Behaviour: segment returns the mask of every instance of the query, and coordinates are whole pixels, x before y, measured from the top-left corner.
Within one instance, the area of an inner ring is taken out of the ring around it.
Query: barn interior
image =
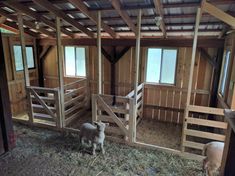
[[[174,0],[98,0],[11,0],[0,2],[1,58],[1,96],[3,100],[9,99],[8,106],[3,114],[8,114],[14,122],[28,125],[26,126],[48,128],[56,131],[78,133],[82,124],[86,122],[102,121],[110,124],[106,129],[107,139],[133,146],[157,149],[186,156],[192,159],[202,160],[202,151],[205,144],[211,141],[220,141],[226,143],[221,172],[229,171],[228,159],[233,135],[232,130],[224,114],[224,109],[235,109],[235,1],[231,0]],[[11,149],[0,145],[2,153]],[[6,126],[12,131],[12,125],[10,121]],[[0,138],[4,138],[1,131]],[[16,141],[7,139],[13,143]]]

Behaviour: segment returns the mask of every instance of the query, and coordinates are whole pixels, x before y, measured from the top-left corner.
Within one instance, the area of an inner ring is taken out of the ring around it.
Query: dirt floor
[[[147,119],[142,119],[138,125],[137,126],[137,141],[143,142],[149,144],[158,145],[158,146],[170,148],[179,150],[180,148],[181,137],[182,131],[182,126],[180,125],[170,123],[155,121],[157,120]]]
[[[6,155],[0,158],[0,176],[37,176],[42,175],[49,176],[53,175],[70,176],[112,176],[110,175],[119,176],[177,176],[201,176],[203,175],[201,163],[191,160],[184,159],[178,156],[159,151],[155,151],[144,149],[139,149],[107,141],[105,144],[106,153],[104,156],[97,151],[97,156],[92,156],[86,151],[78,149],[80,148],[78,136],[74,134],[63,134],[56,132],[43,129],[34,128],[30,128],[18,124],[14,126],[17,137],[17,147]]]

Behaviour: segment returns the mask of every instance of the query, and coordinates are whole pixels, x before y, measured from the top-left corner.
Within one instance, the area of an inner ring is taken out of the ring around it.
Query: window
[[[176,70],[177,54],[177,50],[175,49],[171,49],[153,48],[149,48],[148,51],[147,63],[146,82],[160,83],[167,84],[175,84],[175,74]]]
[[[65,49],[65,72],[66,76],[80,76],[85,77],[86,75],[86,65],[85,52],[85,48],[81,47],[66,46]]]
[[[21,47],[20,45],[14,45],[13,48],[14,56],[16,71],[22,71],[24,67],[23,66],[22,52]],[[26,46],[26,54],[27,64],[29,69],[35,68],[34,60],[33,47],[31,46]]]
[[[226,82],[228,75],[229,66],[230,58],[230,51],[226,51],[226,54],[223,62],[222,73],[221,77],[220,90],[221,95],[224,96],[225,92],[225,88]]]

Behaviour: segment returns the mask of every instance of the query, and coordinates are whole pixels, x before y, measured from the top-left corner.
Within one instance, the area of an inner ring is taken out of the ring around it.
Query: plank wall
[[[13,115],[17,115],[26,111],[27,110],[26,95],[24,77],[23,71],[17,71],[16,73],[14,58],[13,49],[13,45],[17,44],[19,45],[20,43],[19,38],[15,36],[7,35],[3,35],[3,40],[5,59],[6,65],[7,75],[9,90],[9,94],[11,106],[11,110]],[[37,67],[36,52],[35,48],[36,50],[35,40],[32,38],[25,38],[26,42],[26,45],[33,45],[34,49],[35,67],[37,68],[33,69],[29,69],[30,83],[32,85],[37,86],[38,84],[38,72]]]
[[[176,85],[169,85],[147,84],[145,86],[145,93],[144,102],[145,106],[144,111],[144,117],[164,121],[168,121],[178,123],[182,123],[183,113],[185,107],[187,90],[189,77],[190,59],[191,61],[192,48],[187,47],[183,48],[178,48],[178,56],[176,78]],[[198,50],[196,57],[193,84],[193,90],[195,90],[192,94],[191,104],[208,106],[210,99],[210,94],[213,71],[213,68],[207,60],[201,56],[200,52]],[[115,73],[116,79],[115,86],[117,95],[125,96],[133,89],[135,56],[135,48],[130,48],[115,65]],[[97,93],[97,78],[98,80],[97,71],[97,50],[95,46],[87,47],[87,51],[88,79],[89,80],[91,93]],[[45,75],[45,85],[49,87],[57,87],[58,85],[56,57],[56,49],[54,48],[48,55],[45,61],[44,73]],[[111,64],[102,54],[102,68],[103,90],[104,94],[110,94],[111,74]],[[148,48],[142,47],[140,53],[141,58],[140,63],[140,74],[139,76],[140,82],[144,82],[145,76],[147,53]],[[216,49],[206,49],[210,56],[214,57],[217,51]],[[68,78],[65,78],[66,81]]]

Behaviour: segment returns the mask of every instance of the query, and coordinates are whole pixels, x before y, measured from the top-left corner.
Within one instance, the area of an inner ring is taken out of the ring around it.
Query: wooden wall
[[[227,108],[231,108],[235,107],[235,99],[234,101],[235,95],[235,57],[235,33],[230,33],[226,38],[225,42],[223,60],[226,54],[226,50],[230,50],[231,51],[230,55],[230,59],[228,75],[226,82],[225,91],[224,96],[221,96],[219,92],[218,95],[218,106],[220,107]],[[221,81],[221,78],[220,79]]]
[[[3,40],[5,59],[7,73],[7,77],[9,89],[9,94],[10,98],[11,108],[13,116],[25,112],[27,109],[26,96],[25,87],[24,76],[23,71],[18,71],[16,72],[14,60],[13,49],[13,45],[16,44],[20,44],[19,38],[15,36],[7,35],[3,35]],[[26,45],[33,45],[34,47],[35,64],[36,68],[34,69],[29,69],[30,81],[31,85],[38,85],[38,73],[37,66],[36,53],[36,49],[35,40],[32,38],[26,38]]]
[[[183,113],[185,106],[187,89],[189,77],[189,71],[191,59],[192,49],[193,48],[186,47],[182,48],[178,48],[178,55],[176,79],[176,85],[168,85],[146,84],[145,89],[145,95],[144,102],[145,106],[144,111],[144,117],[165,121],[169,121],[177,123],[182,123]],[[210,99],[210,93],[212,81],[213,68],[207,60],[203,57],[198,49],[196,56],[196,59],[194,71],[193,88],[194,92],[192,94],[191,104],[208,106]],[[133,89],[135,56],[135,48],[131,47],[115,65],[115,80],[116,78],[115,86],[117,95],[125,96]],[[56,49],[54,48],[48,55],[45,61],[44,73],[45,75],[45,86],[54,87],[58,86],[56,55]],[[95,46],[87,47],[87,53],[88,77],[90,84],[91,93],[96,93],[97,91],[97,50]],[[104,94],[110,94],[111,74],[111,64],[102,54],[103,89]],[[141,50],[140,75],[140,82],[145,82],[145,76],[147,53],[147,47],[142,47]],[[212,57],[216,56],[217,49],[206,49],[209,55]],[[66,81],[69,78],[65,78]]]

